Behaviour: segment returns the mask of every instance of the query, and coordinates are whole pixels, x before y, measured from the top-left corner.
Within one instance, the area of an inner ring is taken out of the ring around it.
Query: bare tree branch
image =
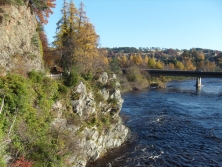
[[[0,110],[0,114],[1,114],[3,110],[4,104],[5,94],[4,97],[3,97],[1,106]]]
[[[18,111],[18,108],[16,108],[16,114],[14,118],[13,122],[9,130],[8,135],[8,139],[10,136],[10,134],[16,120]]]
[[[17,117],[18,109],[17,107],[16,110],[16,114],[13,121],[11,126],[10,127],[7,138],[1,143],[0,144],[0,149],[4,147],[4,145],[6,145],[10,143],[11,141],[10,134],[15,123]]]

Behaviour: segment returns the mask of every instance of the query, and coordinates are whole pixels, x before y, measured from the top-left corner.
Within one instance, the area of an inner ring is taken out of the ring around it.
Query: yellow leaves
[[[102,58],[97,48],[99,36],[96,34],[94,25],[89,22],[89,20],[85,14],[84,8],[84,4],[82,2],[78,11],[76,8],[72,1],[70,4],[64,5],[63,10],[63,15],[62,19],[57,23],[59,31],[57,34],[56,39],[54,43],[58,49],[62,50],[63,58],[63,68],[69,70],[72,65],[76,65],[80,66],[84,70],[91,70],[91,68],[98,68],[94,66],[97,64],[99,68],[103,64],[104,66],[107,62],[102,55]]]
[[[152,69],[154,69],[156,65],[156,61],[154,57],[150,58],[149,58],[148,62],[148,66]]]
[[[104,65],[108,66],[108,64],[109,62],[107,57],[104,57],[103,59]]]
[[[176,65],[176,68],[180,70],[184,70],[185,67],[184,66],[182,62],[178,61],[177,60],[175,67]]]
[[[45,1],[44,1],[40,3],[36,1],[32,1],[33,4],[30,5],[34,12],[35,12],[38,19],[42,24],[47,24],[48,22],[47,18],[49,17],[49,14],[53,14],[53,12],[51,8],[55,8],[55,0],[47,0]]]
[[[175,67],[173,63],[169,63],[167,67],[172,70],[174,70]]]
[[[122,58],[122,63],[121,61],[122,67],[127,67],[129,63],[128,60],[128,59],[125,54]]]
[[[205,59],[205,55],[203,53],[199,53],[197,57],[199,60],[204,60]]]
[[[148,64],[148,61],[149,59],[147,55],[144,57],[144,64]]]
[[[131,55],[130,58],[130,63],[138,65],[141,65],[143,62],[143,60],[140,54],[139,55],[135,54],[133,55]]]
[[[141,55],[138,55],[134,57],[134,60],[137,65],[141,65],[143,63],[143,59],[142,59]]]
[[[196,69],[196,68],[192,62],[190,58],[186,60],[184,64],[185,64],[186,69],[192,71]]]
[[[164,64],[159,61],[157,61],[155,65],[155,68],[158,69],[163,69],[164,65]]]

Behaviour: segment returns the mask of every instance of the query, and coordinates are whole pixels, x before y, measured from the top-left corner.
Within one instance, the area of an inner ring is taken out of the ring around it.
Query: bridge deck
[[[191,77],[195,77],[212,78],[222,78],[222,72],[210,72],[194,71],[187,71],[171,70],[157,70],[147,69],[143,69],[143,70],[148,72],[151,76],[178,76]],[[127,69],[122,69],[124,73],[125,71],[126,73]]]

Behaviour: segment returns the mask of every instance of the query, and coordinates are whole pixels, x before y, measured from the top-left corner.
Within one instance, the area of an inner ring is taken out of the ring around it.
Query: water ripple
[[[221,100],[222,80],[213,79],[202,79],[204,86],[200,92],[196,92],[194,85],[194,80],[179,82],[171,82],[167,88],[163,90],[153,89],[151,91],[137,92],[131,92],[124,95],[124,101],[122,113],[127,116],[126,125],[131,129],[132,135],[131,139],[124,145],[109,152],[108,155],[88,166],[107,166],[107,164],[111,167],[132,167],[136,166],[141,167],[207,167],[222,167],[222,107]]]

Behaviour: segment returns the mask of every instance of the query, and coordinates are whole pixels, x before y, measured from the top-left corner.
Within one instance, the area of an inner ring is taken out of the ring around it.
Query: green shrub
[[[116,105],[118,102],[119,101],[115,98],[109,98],[107,101],[108,103]]]
[[[130,68],[127,70],[127,77],[128,81],[132,82],[136,82],[137,81],[141,78],[142,78],[142,76],[138,67],[134,66]]]
[[[38,72],[32,70],[32,71],[28,73],[28,75],[31,81],[35,83],[39,83],[42,82],[43,78],[43,74],[42,73],[38,73]]]
[[[73,100],[79,100],[80,98],[80,93],[76,92],[74,93],[72,93],[71,98]]]
[[[82,74],[82,76],[86,81],[91,80],[92,80],[93,76],[93,74],[89,71],[86,73]]]
[[[100,102],[104,101],[104,99],[103,95],[99,92],[95,92],[94,94],[94,98],[97,104]]]
[[[77,72],[73,70],[74,71],[71,71],[69,75],[67,77],[65,83],[65,85],[69,87],[74,86],[76,86],[77,85],[79,80],[79,76]]]
[[[4,77],[0,77],[0,84],[1,92],[0,99],[4,94],[5,98],[4,105],[2,113],[0,116],[0,143],[8,134],[10,127],[12,132],[9,135],[12,141],[9,145],[9,149],[7,151],[10,156],[16,155],[19,157],[23,156],[33,161],[40,166],[47,166],[46,163],[51,164],[55,164],[49,166],[55,166],[60,163],[60,160],[55,157],[57,157],[56,152],[58,151],[52,143],[53,139],[49,132],[51,130],[49,129],[52,118],[50,114],[50,110],[58,93],[58,88],[57,83],[53,80],[49,78],[43,77],[39,74],[33,71],[29,73],[29,78],[25,78],[19,75],[14,74],[10,74]],[[2,162],[0,162],[1,167],[2,166]],[[0,150],[1,151],[5,151],[7,150]],[[13,123],[15,119],[15,123]]]
[[[65,86],[62,84],[58,84],[58,88],[59,94],[66,95],[68,93],[69,89]]]
[[[117,58],[115,57],[111,59],[109,63],[109,67],[112,72],[116,74],[121,74],[122,72],[121,67],[120,69],[120,64]]]

